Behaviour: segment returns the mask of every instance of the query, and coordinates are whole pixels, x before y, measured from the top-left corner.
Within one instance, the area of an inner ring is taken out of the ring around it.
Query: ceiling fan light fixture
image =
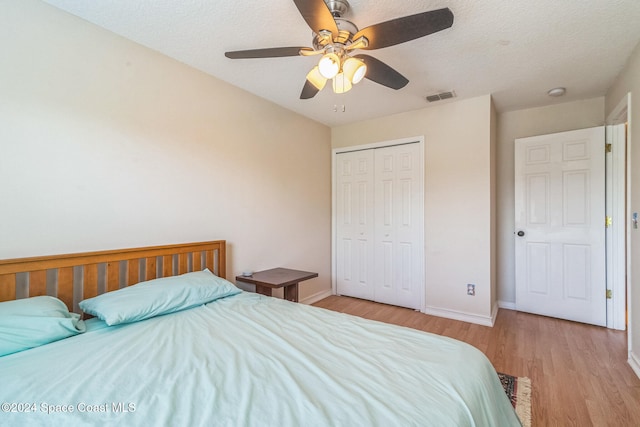
[[[367,69],[366,64],[362,60],[352,57],[348,57],[343,64],[343,72],[346,77],[352,84],[356,84],[360,82],[365,76]]]
[[[350,80],[346,77],[344,72],[337,74],[333,79],[333,89],[334,93],[339,94],[345,93],[352,89],[352,84]]]
[[[322,90],[326,84],[327,80],[320,72],[318,66],[316,66],[307,74],[306,78],[312,85],[318,89],[318,91]]]
[[[453,27],[454,15],[449,8],[443,8],[392,19],[360,29],[352,22],[344,18],[350,7],[348,0],[294,0],[295,5],[314,35],[312,39],[313,48],[296,46],[244,50],[225,52],[226,57],[232,59],[263,58],[322,55],[318,62],[316,69],[309,73],[300,95],[300,99],[309,99],[314,97],[330,78],[335,93],[343,93],[349,90],[364,77],[383,86],[397,90],[407,86],[409,80],[387,64],[371,56],[363,54],[353,55],[364,63],[350,60],[350,52],[358,49],[371,50],[386,48],[420,38]]]
[[[340,67],[340,59],[338,55],[334,53],[326,53],[320,60],[318,64],[319,71],[322,76],[327,79],[333,78],[339,73]]]

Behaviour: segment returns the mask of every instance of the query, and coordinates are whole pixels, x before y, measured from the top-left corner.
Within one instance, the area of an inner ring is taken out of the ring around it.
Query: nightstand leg
[[[272,296],[272,289],[269,287],[258,285],[256,285],[256,293],[268,296]]]
[[[296,283],[285,287],[284,292],[284,296],[286,300],[294,302],[298,302],[298,283]]]

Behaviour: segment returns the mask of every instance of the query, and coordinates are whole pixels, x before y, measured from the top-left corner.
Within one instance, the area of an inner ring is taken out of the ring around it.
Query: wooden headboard
[[[138,283],[145,280],[176,275],[208,268],[217,276],[225,278],[226,252],[226,241],[214,241],[92,252],[14,259],[0,260],[0,301],[5,301],[41,295],[50,295],[61,299],[68,307],[70,311],[80,312],[78,304],[81,300]]]

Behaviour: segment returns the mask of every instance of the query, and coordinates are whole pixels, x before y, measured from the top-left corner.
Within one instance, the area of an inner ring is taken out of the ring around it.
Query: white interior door
[[[423,226],[423,187],[422,158],[419,144],[414,143],[383,148],[375,150],[375,258],[374,301],[422,310],[424,285]]]
[[[606,326],[605,223],[605,127],[599,127],[515,140],[515,210],[516,310],[598,325]]]
[[[336,284],[337,294],[372,300],[374,296],[373,278],[374,252],[374,150],[363,150],[343,153],[336,156],[336,188],[337,192],[336,203]]]

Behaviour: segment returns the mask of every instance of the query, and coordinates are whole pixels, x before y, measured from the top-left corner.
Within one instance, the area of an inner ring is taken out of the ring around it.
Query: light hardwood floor
[[[493,328],[431,316],[407,309],[347,297],[331,296],[313,305],[367,318],[409,327],[458,339],[473,345],[485,353],[498,371],[512,375],[529,377],[532,382],[532,425],[537,427],[550,426],[614,426],[618,427],[631,426],[640,427],[640,381],[627,363],[626,333],[588,325],[501,309]]]

